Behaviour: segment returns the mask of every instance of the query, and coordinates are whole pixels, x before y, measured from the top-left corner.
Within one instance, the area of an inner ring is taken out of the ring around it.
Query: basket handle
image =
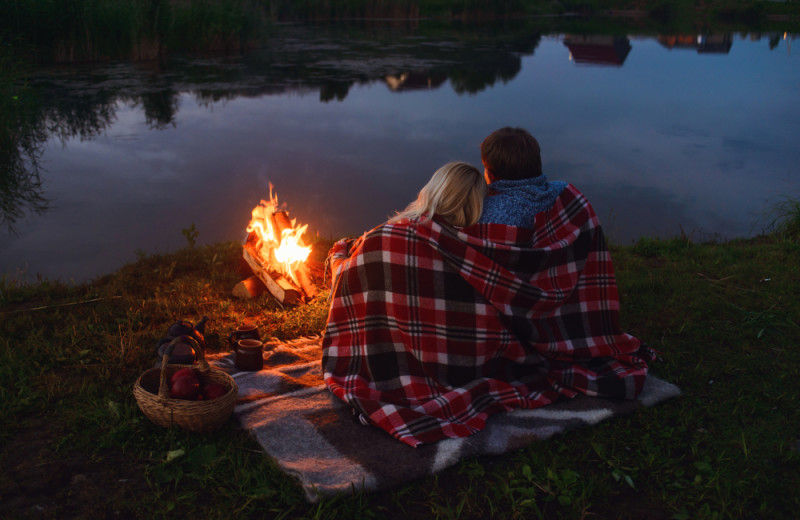
[[[204,352],[199,342],[191,336],[186,335],[182,335],[171,340],[166,347],[162,360],[158,394],[159,398],[165,399],[169,397],[169,390],[166,381],[166,375],[170,357],[175,345],[179,343],[189,343],[197,355],[198,363],[198,370],[201,372],[206,372],[211,369],[204,356]]]

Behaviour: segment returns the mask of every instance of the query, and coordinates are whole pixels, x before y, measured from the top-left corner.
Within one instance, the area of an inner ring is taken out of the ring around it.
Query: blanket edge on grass
[[[630,401],[580,395],[536,409],[519,409],[493,415],[483,430],[469,437],[447,439],[413,448],[395,439],[379,428],[363,425],[353,420],[351,409],[328,391],[322,379],[321,366],[321,336],[309,336],[279,343],[271,352],[265,353],[265,367],[259,372],[242,372],[235,368],[232,353],[207,355],[212,365],[231,374],[239,388],[239,397],[232,415],[242,428],[247,430],[283,471],[297,478],[308,501],[315,502],[326,496],[362,491],[370,492],[389,489],[436,473],[466,458],[507,453],[572,429],[595,424],[613,417],[632,413],[643,407],[649,407],[680,394],[678,387],[649,374],[639,397]]]

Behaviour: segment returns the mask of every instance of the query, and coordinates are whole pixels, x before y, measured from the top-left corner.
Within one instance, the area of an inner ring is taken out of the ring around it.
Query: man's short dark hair
[[[495,131],[485,138],[481,145],[481,154],[484,165],[497,179],[513,180],[537,177],[542,174],[540,146],[536,139],[524,129],[513,127],[505,127]]]

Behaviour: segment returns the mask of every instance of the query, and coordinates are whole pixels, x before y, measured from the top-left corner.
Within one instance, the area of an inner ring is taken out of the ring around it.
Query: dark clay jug
[[[194,363],[196,359],[196,353],[191,345],[189,341],[175,343],[173,349],[170,355],[168,363],[173,364],[189,365]],[[169,345],[176,338],[166,337],[159,340],[157,348],[157,358],[154,366],[160,367],[163,357],[167,350]],[[183,337],[192,338],[194,336],[183,335]]]
[[[190,321],[182,320],[178,321],[169,327],[168,336],[173,337],[177,337],[183,335],[193,336],[197,341],[204,341],[204,333],[205,325],[208,320],[208,316],[204,316],[200,322],[196,325],[193,325]]]
[[[169,327],[167,336],[158,341],[157,348],[157,356],[156,365],[160,366],[161,360],[166,350],[168,344],[174,339],[181,336],[187,336],[192,338],[198,342],[202,348],[206,347],[204,336],[205,325],[209,318],[205,315],[197,325],[193,325],[190,321],[184,320],[177,321]],[[196,359],[196,354],[188,341],[176,344],[170,356],[169,361],[170,364],[192,364]]]

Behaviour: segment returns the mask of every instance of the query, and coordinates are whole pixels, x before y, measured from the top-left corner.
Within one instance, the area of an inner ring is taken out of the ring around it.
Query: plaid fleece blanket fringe
[[[324,381],[333,394],[353,407],[365,422],[378,426],[413,447],[447,438],[468,436],[484,428],[488,415],[518,408],[530,409],[580,394],[633,400],[641,390],[654,352],[620,329],[618,293],[612,263],[597,216],[584,196],[570,184],[549,211],[537,214],[535,231],[490,223],[459,230],[437,222],[406,221],[378,226],[353,244],[350,257],[338,268],[323,346]]]

